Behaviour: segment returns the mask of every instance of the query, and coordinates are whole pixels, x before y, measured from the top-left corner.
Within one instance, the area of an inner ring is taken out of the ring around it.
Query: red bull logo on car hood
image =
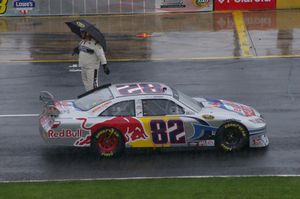
[[[249,117],[254,116],[256,116],[256,113],[254,109],[248,106],[234,102],[223,100],[213,99],[215,100],[207,100],[207,104],[206,107],[214,108],[212,107],[222,108],[226,110],[235,112],[243,116]]]

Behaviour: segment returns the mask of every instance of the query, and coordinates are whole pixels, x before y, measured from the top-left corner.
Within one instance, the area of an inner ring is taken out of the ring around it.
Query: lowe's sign
[[[35,1],[33,0],[15,0],[13,6],[14,4],[14,8],[16,8],[18,10],[32,10],[35,6]]]

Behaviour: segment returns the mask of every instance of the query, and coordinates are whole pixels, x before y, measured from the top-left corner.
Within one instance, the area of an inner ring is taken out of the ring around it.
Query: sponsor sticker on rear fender
[[[75,130],[77,131],[73,131],[70,129],[63,129],[59,131],[49,130],[48,133],[48,138],[78,138],[82,137],[82,130],[80,129]]]

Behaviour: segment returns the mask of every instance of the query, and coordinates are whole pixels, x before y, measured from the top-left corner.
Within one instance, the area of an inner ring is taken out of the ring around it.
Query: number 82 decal
[[[6,12],[7,8],[7,6],[8,0],[0,0],[0,14],[4,14]]]
[[[170,120],[166,122],[163,120],[151,120],[150,123],[152,138],[154,144],[169,144],[167,143],[174,144],[182,144],[186,143],[184,128],[183,122],[180,120]]]

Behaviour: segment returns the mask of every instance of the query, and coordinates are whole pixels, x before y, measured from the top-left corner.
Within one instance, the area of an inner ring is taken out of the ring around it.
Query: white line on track
[[[6,115],[0,115],[0,118],[11,117],[36,117],[40,115],[38,114],[8,114]]]
[[[226,175],[206,176],[178,176],[158,177],[134,177],[114,178],[95,178],[75,179],[62,179],[42,180],[19,180],[13,181],[15,180],[9,181],[0,181],[0,185],[2,183],[30,183],[41,182],[39,183],[48,182],[62,182],[81,181],[113,181],[132,180],[142,180],[171,179],[196,179],[215,178],[242,178],[261,177],[300,177],[300,175],[297,175],[281,174],[279,175]]]

